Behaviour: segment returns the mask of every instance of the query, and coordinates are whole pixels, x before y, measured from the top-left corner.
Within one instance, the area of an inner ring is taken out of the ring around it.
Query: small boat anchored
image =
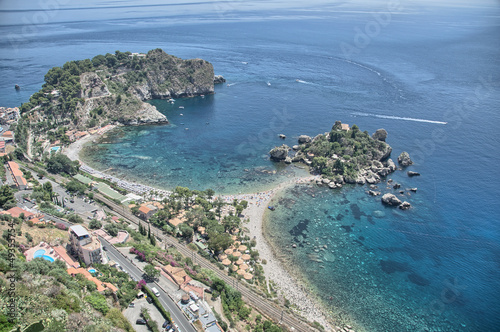
[[[275,207],[273,206],[268,206],[268,209],[272,211],[275,211]]]

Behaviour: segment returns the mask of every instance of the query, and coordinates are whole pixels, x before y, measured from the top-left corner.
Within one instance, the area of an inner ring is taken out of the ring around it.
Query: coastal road
[[[148,288],[155,287],[159,290],[160,294],[159,300],[165,309],[170,312],[172,320],[179,326],[179,331],[184,332],[196,332],[196,331],[184,315],[181,310],[161,287],[155,282],[148,282],[147,284]],[[115,247],[103,238],[99,237],[102,244],[106,246],[106,253],[109,259],[113,260],[119,264],[126,273],[137,280],[145,279],[143,277],[144,272],[135,265],[115,248]]]
[[[229,285],[241,292],[242,296],[262,313],[270,317],[274,320],[281,323],[294,331],[314,331],[315,329],[299,319],[297,316],[287,313],[281,308],[274,303],[256,293],[256,291],[249,288],[245,284],[234,278],[229,276],[224,272],[197,253],[188,248],[169,235],[164,235],[157,231],[155,235],[166,244],[173,246],[182,254],[187,257],[191,257],[193,261],[202,267],[212,270],[218,277]],[[126,219],[138,225],[139,221],[145,222],[124,209],[124,207],[119,205],[99,194],[94,196],[107,205],[111,209]]]

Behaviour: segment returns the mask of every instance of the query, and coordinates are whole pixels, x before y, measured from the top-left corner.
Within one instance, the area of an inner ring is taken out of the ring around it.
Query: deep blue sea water
[[[126,178],[166,188],[182,185],[195,189],[212,188],[221,193],[249,192],[269,188],[284,178],[304,174],[304,170],[272,164],[266,156],[271,147],[283,143],[276,135],[287,134],[286,144],[293,145],[298,134],[314,135],[328,131],[335,120],[357,125],[363,130],[387,129],[394,159],[402,150],[408,151],[417,164],[408,168],[421,173],[422,177],[408,178],[403,171],[390,176],[404,187],[418,187],[418,192],[405,198],[414,206],[407,212],[382,207],[378,199],[368,196],[362,186],[346,187],[337,192],[307,186],[290,189],[276,197],[276,211],[267,213],[266,230],[272,243],[284,251],[291,267],[311,284],[333,313],[363,331],[500,331],[500,235],[498,194],[500,75],[500,12],[498,1],[429,3],[425,1],[404,1],[388,15],[389,2],[348,2],[328,3],[215,1],[195,4],[166,4],[151,0],[133,8],[130,1],[88,2],[81,6],[64,0],[57,0],[55,6],[43,11],[41,1],[22,2],[29,10],[19,11],[20,5],[0,3],[0,105],[17,107],[39,89],[47,70],[68,61],[116,51],[144,52],[157,47],[182,58],[203,58],[213,63],[216,73],[225,75],[229,85],[216,86],[216,94],[204,98],[180,99],[173,106],[162,101],[150,101],[169,117],[170,125],[121,128],[85,156],[87,163]],[[23,87],[19,93],[13,90],[14,83]],[[381,184],[381,191],[392,191]],[[290,243],[300,245],[292,251]]]

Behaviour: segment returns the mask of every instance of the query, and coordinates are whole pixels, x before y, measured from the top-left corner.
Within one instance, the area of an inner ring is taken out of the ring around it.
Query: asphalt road
[[[196,332],[196,331],[189,322],[180,309],[162,288],[155,282],[148,282],[147,285],[149,288],[156,287],[160,293],[159,299],[164,308],[169,311],[173,320],[179,327],[179,332]],[[119,264],[120,264],[124,271],[128,272],[129,275],[137,280],[143,279],[143,272],[126,258],[113,246],[103,238],[99,237],[102,244],[106,246],[106,253],[109,259],[113,260]]]

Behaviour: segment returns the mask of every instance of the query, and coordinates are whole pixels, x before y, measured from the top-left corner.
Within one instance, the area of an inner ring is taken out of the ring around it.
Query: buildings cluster
[[[18,107],[10,108],[4,107],[0,107],[0,124],[5,125],[9,125],[15,122],[16,122],[19,117],[20,112]]]

